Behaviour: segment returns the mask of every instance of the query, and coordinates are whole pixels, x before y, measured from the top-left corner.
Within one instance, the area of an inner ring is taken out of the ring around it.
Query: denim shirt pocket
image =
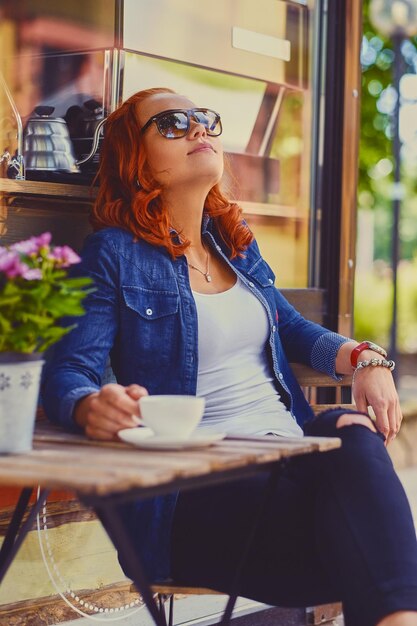
[[[179,294],[166,291],[156,291],[134,286],[122,286],[123,297],[126,306],[134,311],[147,321],[154,320],[177,313],[179,305]]]
[[[128,334],[127,341],[139,351],[140,357],[150,365],[155,361],[164,362],[171,358],[178,320],[179,302],[179,293],[162,290],[152,290],[135,286],[122,286],[123,302],[123,308],[121,312],[121,326],[124,332]],[[158,358],[154,359],[157,353]]]

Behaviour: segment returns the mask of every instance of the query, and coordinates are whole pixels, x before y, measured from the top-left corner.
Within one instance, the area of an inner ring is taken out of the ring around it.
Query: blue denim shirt
[[[196,306],[190,286],[186,256],[173,260],[164,248],[153,246],[142,240],[136,241],[131,233],[118,228],[107,228],[91,235],[87,239],[76,274],[92,276],[97,290],[86,298],[86,316],[74,320],[78,327],[60,341],[47,365],[42,390],[42,401],[49,419],[71,430],[78,429],[72,417],[75,402],[101,387],[109,353],[112,368],[118,383],[125,385],[137,383],[147,388],[150,394],[196,394],[198,366],[198,332]],[[286,300],[274,285],[275,275],[261,256],[256,241],[250,245],[243,258],[229,259],[229,251],[217,232],[214,220],[205,220],[202,232],[205,242],[217,251],[266,308],[270,327],[268,351],[277,387],[286,406],[300,425],[312,417],[312,412],[289,366],[289,361],[304,363],[337,378],[335,371],[335,357],[340,347],[347,339],[303,318]],[[134,537],[150,580],[159,580],[169,576],[169,538],[176,498],[176,494],[127,505],[123,509],[128,530]]]

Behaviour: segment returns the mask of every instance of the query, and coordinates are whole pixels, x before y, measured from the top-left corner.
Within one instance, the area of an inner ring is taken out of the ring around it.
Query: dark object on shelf
[[[75,154],[80,163],[81,170],[96,171],[98,166],[100,138],[98,137],[97,146],[94,151],[96,132],[98,132],[103,124],[105,113],[103,108],[100,102],[93,98],[84,102],[83,106],[75,105],[71,106],[67,111],[64,118],[67,123]],[[92,151],[94,153],[86,160]]]

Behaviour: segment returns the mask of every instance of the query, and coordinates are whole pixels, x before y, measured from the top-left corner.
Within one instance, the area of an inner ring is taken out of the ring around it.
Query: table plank
[[[83,434],[69,432],[64,430],[60,427],[45,420],[36,423],[34,435],[34,442],[53,442],[69,444],[77,444],[87,446],[91,446],[93,441]],[[131,446],[121,441],[100,441],[98,440],[93,442],[95,447],[116,448],[126,448]]]
[[[40,486],[46,488],[63,488],[86,494],[104,495],[136,489],[157,487],[170,484],[237,470],[251,466],[258,467],[297,455],[330,450],[340,446],[340,440],[336,438],[306,437],[300,438],[258,437],[231,437],[202,449],[174,451],[162,451],[137,449],[125,443],[91,441],[83,435],[70,433],[48,424],[42,423],[37,425],[34,440],[34,449],[29,454],[0,456],[0,486]]]
[[[315,437],[311,436],[297,437],[258,436],[233,435],[227,437],[226,441],[239,441],[262,442],[262,444],[267,444],[268,442],[276,445],[280,445],[285,449],[289,450],[292,446],[301,450],[305,444],[309,446],[308,452],[317,451],[322,452],[340,447],[341,443],[340,438],[330,437]]]
[[[125,491],[135,488],[150,488],[172,481],[174,474],[171,468],[159,468],[154,466],[150,468],[142,467],[139,473],[133,468],[120,468],[102,465],[96,468],[91,464],[80,465],[74,456],[72,459],[58,459],[63,454],[58,452],[53,458],[45,459],[34,452],[24,456],[8,457],[8,464],[4,464],[4,457],[0,458],[0,486],[16,486],[35,487],[39,485],[44,488],[73,490],[77,492],[102,495],[108,493]]]

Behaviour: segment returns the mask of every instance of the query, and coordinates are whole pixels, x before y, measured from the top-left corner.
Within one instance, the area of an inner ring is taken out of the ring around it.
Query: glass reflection
[[[134,53],[126,53],[124,74],[123,99],[142,89],[163,85],[191,98],[197,106],[204,106],[219,111],[222,117],[223,129],[222,139],[230,166],[230,174],[225,173],[224,184],[244,209],[246,218],[260,241],[264,253],[276,273],[280,274],[280,268],[285,266],[285,275],[280,282],[281,286],[303,287],[307,285],[309,199],[310,179],[310,150],[308,129],[311,124],[310,103],[311,94],[307,91],[245,77],[230,75],[216,71]]]
[[[24,133],[29,119],[37,116],[35,109],[40,106],[54,107],[49,114],[52,120],[58,118],[67,124],[75,156],[78,160],[90,151],[95,126],[105,113],[106,106],[105,63],[105,50],[113,47],[115,42],[115,0],[74,0],[70,3],[58,3],[51,0],[20,0],[16,2],[0,0],[0,68],[24,125]],[[4,91],[0,88],[0,154],[7,150],[11,155],[15,154],[17,147],[16,135],[17,127],[16,120]],[[49,153],[36,160],[36,169],[27,168],[26,179],[66,181],[54,171],[46,173],[39,164],[54,163],[53,157]],[[86,170],[93,167],[91,162],[87,168],[75,168],[67,182],[87,182],[90,177]],[[0,175],[11,175],[4,164]]]

